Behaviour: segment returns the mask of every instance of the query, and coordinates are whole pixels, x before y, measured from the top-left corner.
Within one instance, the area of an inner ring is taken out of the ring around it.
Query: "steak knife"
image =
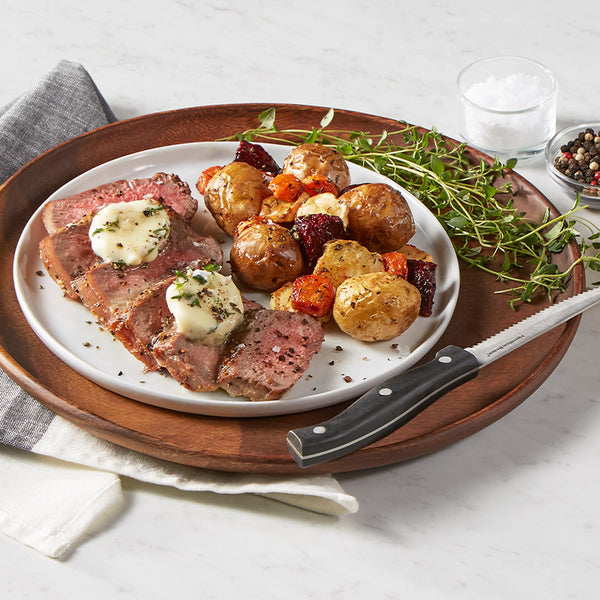
[[[309,467],[342,457],[384,437],[408,422],[446,393],[477,376],[481,368],[600,302],[600,288],[594,288],[554,304],[518,322],[498,333],[466,349],[451,345],[440,350],[432,361],[397,375],[376,386],[357,399],[342,412],[329,420],[313,426],[290,430],[287,436],[287,443],[290,454],[300,467]]]

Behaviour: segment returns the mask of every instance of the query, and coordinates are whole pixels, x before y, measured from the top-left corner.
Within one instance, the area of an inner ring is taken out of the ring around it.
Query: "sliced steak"
[[[152,371],[164,367],[173,370],[176,375],[180,370],[178,363],[181,358],[179,348],[188,346],[174,334],[173,316],[168,307],[166,291],[176,277],[172,276],[149,287],[119,311],[118,317],[111,326],[111,331],[127,350],[143,362],[147,370]],[[204,390],[212,384],[206,383],[206,375],[202,375],[205,369],[204,362],[198,366],[200,374],[195,377],[196,383]],[[189,374],[194,365],[186,364],[183,369],[183,382],[189,387]],[[243,298],[245,310],[262,308],[259,304]],[[188,353],[196,357],[206,358],[207,352],[190,350]],[[169,350],[169,344],[176,344],[176,350]],[[158,344],[158,350],[154,352],[154,344]],[[209,381],[216,381],[216,375]],[[208,355],[213,356],[212,350]],[[174,353],[175,357],[169,356]]]
[[[68,225],[45,237],[40,243],[40,255],[48,272],[58,285],[62,287],[66,295],[73,299],[78,299],[78,293],[73,287],[74,280],[96,265],[106,264],[105,262],[94,254],[89,236],[89,230],[93,215],[86,215],[76,223]],[[175,235],[180,237],[191,234],[187,221],[167,205],[165,209],[175,230]]]
[[[135,298],[147,288],[167,278],[186,266],[201,268],[209,263],[222,264],[223,256],[220,246],[213,238],[197,236],[183,219],[172,219],[169,240],[156,259],[149,263],[129,268],[117,268],[111,263],[103,263],[93,267],[73,281],[72,286],[85,306],[111,330],[120,313]]]
[[[60,229],[53,234],[46,236],[40,243],[40,256],[48,272],[52,278],[63,290],[65,295],[73,299],[78,299],[77,294],[71,285],[74,279],[84,273],[93,266],[102,261],[94,254],[89,237],[89,229],[92,216],[88,215],[78,222]]]
[[[191,342],[184,337],[181,333],[177,332],[173,327],[159,335],[153,345],[153,354],[158,364],[166,369],[179,384],[190,390],[203,392],[216,390],[219,386],[217,382],[223,349],[223,346],[209,346]]]
[[[49,234],[40,244],[40,252],[47,270],[69,297],[77,297],[105,328],[150,370],[166,369],[179,384],[191,390],[205,392],[223,388],[229,395],[246,397],[252,400],[273,400],[282,396],[304,373],[312,357],[321,347],[323,336],[321,325],[314,319],[303,314],[265,309],[255,302],[244,299],[245,314],[242,323],[222,346],[210,346],[192,342],[178,332],[166,302],[166,289],[174,280],[176,271],[189,267],[201,268],[210,263],[223,264],[223,252],[214,238],[198,236],[191,230],[190,221],[197,207],[187,185],[176,176],[159,173],[152,178],[110,183],[66,199],[53,201],[45,206],[43,217]],[[92,251],[89,232],[92,215],[107,204],[140,199],[150,196],[166,205],[171,221],[171,234],[155,261],[134,267],[122,267],[99,261]]]
[[[197,201],[192,195],[188,184],[183,181],[176,175],[159,172],[150,178],[129,180],[122,180],[105,184],[78,194],[66,198],[53,200],[45,205],[42,212],[42,220],[48,232],[53,233],[70,224],[78,222],[86,215],[93,214],[106,205],[120,202],[138,200],[150,197],[170,207],[187,221],[191,220],[197,210]]]
[[[301,314],[252,307],[246,312],[243,322],[232,334],[226,343],[217,347],[191,342],[177,332],[174,323],[156,338],[152,345],[152,352],[158,364],[166,369],[177,382],[188,389],[203,392],[223,388],[229,395],[245,397],[255,401],[274,400],[281,397],[304,373],[313,355],[320,349],[323,339],[323,332],[320,324],[310,317]]]
[[[166,299],[166,290],[176,277],[172,276],[147,288],[133,300],[120,312],[119,317],[112,325],[111,330],[115,337],[122,343],[124,347],[143,363],[148,371],[161,369],[152,351],[152,343],[169,325],[172,320],[172,315],[168,307]]]
[[[232,396],[243,396],[255,401],[274,400],[282,396],[301,376],[307,368],[311,358],[320,348],[324,338],[321,325],[313,318],[303,314],[284,311],[263,309],[247,311],[243,322],[231,335],[226,346],[218,379],[219,385]]]

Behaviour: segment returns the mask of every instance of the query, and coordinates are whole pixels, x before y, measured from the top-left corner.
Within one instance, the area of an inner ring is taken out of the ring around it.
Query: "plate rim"
[[[29,293],[27,285],[22,279],[22,263],[32,251],[26,244],[31,242],[32,230],[40,223],[42,206],[52,199],[94,187],[104,181],[102,173],[115,169],[120,173],[112,178],[131,178],[139,175],[134,172],[127,176],[121,173],[136,168],[136,164],[152,163],[152,169],[157,168],[160,160],[173,160],[171,154],[184,154],[186,161],[196,151],[210,153],[215,150],[225,155],[230,148],[232,157],[237,144],[234,140],[209,142],[190,142],[159,147],[126,154],[85,171],[61,186],[40,205],[29,218],[19,237],[13,259],[13,284],[21,310],[30,327],[53,354],[83,376],[115,393],[137,401],[173,410],[220,417],[241,418],[291,414],[315,410],[342,403],[365,392],[372,387],[414,365],[437,343],[452,319],[460,289],[460,268],[449,237],[430,210],[410,192],[387,178],[358,165],[350,164],[350,168],[378,181],[384,181],[402,192],[420,218],[415,218],[417,225],[424,222],[423,215],[428,219],[424,228],[420,228],[422,234],[436,239],[451,253],[444,257],[445,304],[437,316],[439,320],[433,331],[423,337],[416,348],[402,358],[402,362],[368,380],[354,385],[344,394],[343,386],[310,396],[286,398],[274,401],[256,402],[240,399],[225,399],[196,398],[184,390],[180,398],[155,392],[152,387],[119,380],[88,362],[72,348],[61,343],[37,316],[35,308],[27,300]],[[275,153],[274,144],[262,144],[270,153]],[[401,343],[401,336],[389,342]],[[187,182],[192,190],[193,182]],[[280,146],[287,149],[293,146]]]

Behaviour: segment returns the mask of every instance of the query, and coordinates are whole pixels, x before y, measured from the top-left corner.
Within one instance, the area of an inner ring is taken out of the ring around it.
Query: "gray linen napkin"
[[[0,110],[0,184],[31,160],[47,150],[78,135],[117,120],[88,73],[80,64],[64,60],[57,65],[29,91]],[[0,369],[0,442],[29,451],[43,435],[55,415],[18,387]]]
[[[0,446],[0,481],[10,481],[10,485],[0,485],[0,532],[55,558],[61,558],[100,520],[117,508],[122,500],[119,475],[129,476],[142,481],[171,486],[184,490],[234,494],[252,493],[324,514],[339,515],[358,511],[358,501],[344,491],[332,476],[303,476],[290,478],[219,472],[183,466],[149,457],[94,437],[45,408],[0,370]],[[0,184],[26,163],[48,149],[77,135],[115,121],[115,116],[85,69],[77,63],[62,61],[32,89],[0,111]]]
[[[79,64],[63,60],[29,91],[0,110],[0,148],[2,157],[0,167],[0,184],[6,180],[22,166],[43,152],[78,135],[118,120],[100,93],[86,70]]]

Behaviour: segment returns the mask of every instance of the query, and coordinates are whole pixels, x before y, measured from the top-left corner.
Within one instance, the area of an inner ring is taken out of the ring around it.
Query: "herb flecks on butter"
[[[101,209],[92,219],[89,235],[94,253],[106,261],[119,266],[134,266],[150,262],[156,258],[168,239],[171,229],[169,217],[163,205],[150,198],[128,202],[122,202],[108,205]]]
[[[175,319],[177,330],[190,340],[210,345],[220,345],[243,319],[244,309],[241,294],[230,277],[219,274],[219,266],[211,264],[201,269],[193,269],[189,267],[184,271],[177,271],[175,281],[167,288],[166,295],[167,304]]]

